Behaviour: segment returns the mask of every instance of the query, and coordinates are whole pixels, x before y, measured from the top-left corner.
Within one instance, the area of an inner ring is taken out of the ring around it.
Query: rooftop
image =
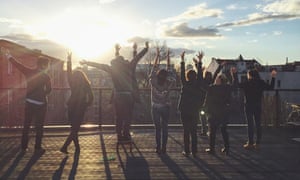
[[[33,153],[34,141],[32,137],[30,141],[29,150],[24,154],[19,154],[21,129],[5,129],[0,131],[0,179],[95,179],[211,179],[300,179],[300,143],[299,141],[300,133],[299,129],[285,128],[264,128],[263,135],[263,141],[260,150],[252,151],[243,149],[242,146],[245,142],[246,138],[246,127],[230,127],[228,131],[230,136],[231,147],[229,156],[226,156],[219,151],[222,146],[222,139],[220,134],[217,134],[217,149],[216,155],[209,155],[203,150],[208,147],[208,137],[198,136],[198,148],[199,152],[197,157],[186,157],[181,155],[183,147],[183,132],[181,127],[174,128],[170,128],[168,141],[167,152],[165,155],[157,155],[154,151],[155,143],[154,130],[149,128],[144,128],[132,129],[134,145],[121,145],[117,146],[115,133],[113,129],[109,128],[101,130],[97,128],[84,128],[80,133],[79,142],[80,140],[81,150],[80,154],[74,153],[74,147],[72,143],[69,148],[69,156],[66,156],[58,151],[62,145],[70,129],[64,128],[49,128],[45,129],[45,135],[43,141],[43,145],[46,150],[44,154],[37,155]]]

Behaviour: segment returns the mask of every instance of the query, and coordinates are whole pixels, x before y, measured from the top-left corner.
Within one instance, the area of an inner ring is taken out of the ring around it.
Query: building
[[[41,55],[49,58],[50,62],[49,74],[51,79],[53,90],[49,96],[48,101],[48,111],[46,120],[45,124],[55,124],[56,121],[60,121],[65,120],[64,113],[65,115],[65,100],[67,95],[65,89],[68,87],[63,69],[64,62],[58,59],[44,54],[39,50],[32,50],[20,45],[10,41],[0,39],[0,47],[2,47],[9,50],[10,52],[15,58],[26,66],[30,67],[34,67],[36,64],[36,59]],[[21,72],[17,69],[7,60],[0,51],[0,115],[1,117],[0,122],[0,126],[16,126],[22,124],[24,116],[24,100],[26,88],[25,78]]]

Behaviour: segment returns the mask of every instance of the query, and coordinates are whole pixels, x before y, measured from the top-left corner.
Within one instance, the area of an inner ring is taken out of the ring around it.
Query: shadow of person
[[[71,180],[75,179],[76,173],[77,173],[77,169],[79,161],[80,151],[75,151],[74,156],[74,158],[71,170],[69,176],[69,180]]]
[[[149,166],[142,154],[134,143],[133,144],[133,145],[136,151],[137,149],[137,153],[133,153],[131,147],[131,145],[129,145],[130,150],[128,152],[127,147],[129,146],[123,145],[121,146],[123,149],[126,156],[126,163],[123,162],[121,154],[119,150],[119,147],[117,147],[117,153],[118,159],[119,161],[125,177],[125,179],[143,179],[148,180],[146,179],[151,179],[149,170]]]
[[[30,170],[32,167],[45,152],[44,149],[43,151],[37,152],[34,153],[28,162],[25,167],[19,175],[17,179],[25,179],[28,174],[30,171]]]
[[[170,158],[171,157],[167,154],[165,154],[160,156],[159,156],[161,160],[172,172],[177,178],[178,179],[189,179],[187,175],[185,173],[175,161],[174,163],[174,160]]]
[[[17,166],[22,158],[24,157],[25,153],[24,151],[21,151],[16,157],[11,165],[3,175],[0,179],[8,179],[8,178]]]
[[[59,167],[55,172],[52,177],[52,180],[60,180],[61,178],[61,177],[63,170],[68,158],[68,156],[66,156],[61,162]]]

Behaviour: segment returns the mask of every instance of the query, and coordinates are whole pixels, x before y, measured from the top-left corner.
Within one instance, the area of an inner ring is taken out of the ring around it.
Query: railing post
[[[275,92],[275,96],[276,108],[275,107],[276,113],[275,126],[277,129],[280,125],[280,103],[279,92],[276,88]]]
[[[98,106],[98,112],[99,120],[98,118],[99,125],[99,129],[102,130],[102,102],[101,104],[102,100],[102,90],[103,89],[99,88],[99,93],[98,104],[99,108]]]

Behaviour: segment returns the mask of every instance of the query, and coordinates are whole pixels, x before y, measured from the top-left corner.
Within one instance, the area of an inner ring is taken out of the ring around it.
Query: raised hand
[[[73,52],[69,51],[67,53],[67,60],[70,61],[71,61],[72,57],[72,53]]]
[[[203,61],[202,60],[204,56],[204,53],[201,49],[201,53],[199,50],[198,55],[195,55],[198,57],[198,61],[199,63]]]
[[[184,50],[181,54],[181,62],[184,62],[185,51]]]
[[[116,44],[115,47],[115,56],[119,56],[119,52],[121,48],[119,44]]]
[[[145,43],[145,46],[148,50],[149,46],[149,42],[147,40]]]

